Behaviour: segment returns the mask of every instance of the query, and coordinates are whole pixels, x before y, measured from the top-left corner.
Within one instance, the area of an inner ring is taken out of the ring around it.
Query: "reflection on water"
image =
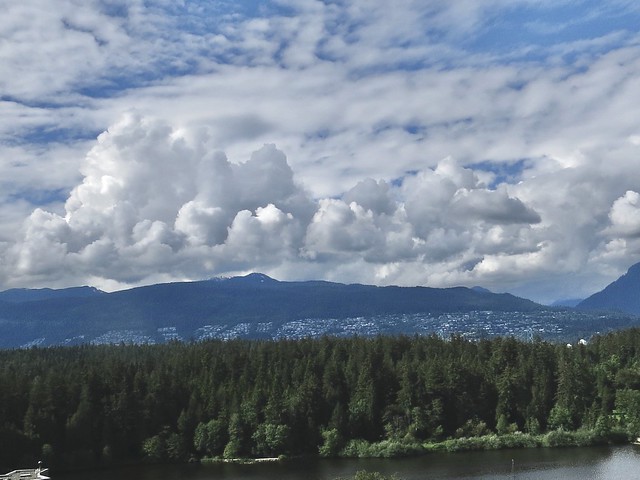
[[[640,478],[640,449],[632,446],[609,448],[551,449],[532,449],[458,453],[454,454],[432,454],[410,459],[310,460],[301,460],[278,464],[240,465],[219,464],[213,465],[179,465],[132,467],[115,470],[91,472],[91,480],[157,480],[161,479],[210,480],[329,480],[353,475],[357,470],[379,471],[386,474],[396,474],[404,480],[435,479],[528,480],[600,480]],[[88,472],[55,475],[55,480],[86,480]]]

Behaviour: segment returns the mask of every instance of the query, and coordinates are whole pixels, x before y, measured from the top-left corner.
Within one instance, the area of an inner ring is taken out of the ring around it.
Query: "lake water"
[[[90,472],[91,480],[157,480],[161,479],[208,480],[332,480],[353,475],[358,470],[378,471],[387,474],[396,474],[403,480],[433,479],[532,480],[595,480],[640,478],[640,448],[632,446],[610,448],[532,449],[446,454],[434,454],[408,459],[308,460],[272,464],[242,465],[219,464],[209,465],[160,465],[124,468],[115,470]],[[55,480],[86,480],[87,472],[54,475]]]

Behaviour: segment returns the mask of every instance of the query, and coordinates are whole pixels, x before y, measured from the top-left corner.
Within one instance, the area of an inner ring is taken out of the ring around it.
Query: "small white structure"
[[[6,474],[0,475],[0,480],[49,480],[51,477],[46,476],[48,469],[41,466],[42,462],[38,462],[38,468],[34,469],[23,469],[15,470]]]

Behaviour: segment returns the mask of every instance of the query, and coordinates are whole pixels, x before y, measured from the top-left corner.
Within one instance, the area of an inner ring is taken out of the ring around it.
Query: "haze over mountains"
[[[181,339],[226,338],[274,338],[307,336],[391,333],[468,333],[472,331],[477,335],[514,334],[513,324],[521,330],[544,334],[562,331],[562,324],[572,324],[575,331],[583,332],[592,319],[582,311],[606,309],[640,315],[640,264],[633,266],[627,274],[598,293],[580,303],[577,310],[550,308],[510,294],[497,294],[480,287],[469,288],[383,287],[355,284],[348,285],[323,281],[281,282],[259,273],[225,279],[161,284],[108,293],[87,286],[57,290],[47,289],[14,289],[0,292],[0,347],[9,348],[25,346],[88,343],[153,343]],[[624,315],[611,320],[615,325],[624,326],[634,322]]]

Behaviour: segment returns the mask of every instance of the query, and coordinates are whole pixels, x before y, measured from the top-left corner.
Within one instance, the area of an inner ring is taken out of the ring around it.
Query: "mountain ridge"
[[[37,289],[17,288],[0,291],[0,301],[15,303],[20,303],[30,301],[38,301],[56,298],[72,298],[87,297],[106,293],[94,287],[86,286],[79,286],[60,289],[44,288]]]
[[[269,324],[273,330],[286,323],[311,319],[341,321],[352,318],[384,316],[429,315],[478,311],[520,312],[542,310],[546,307],[510,294],[499,294],[462,287],[447,288],[382,286],[314,281],[292,282],[280,281],[263,274],[253,273],[246,276],[188,282],[163,283],[107,293],[90,287],[77,287],[73,289],[0,292],[0,347],[12,347],[43,339],[41,345],[66,343],[75,338],[78,343],[94,340],[112,331],[136,331],[149,338],[158,338],[158,332],[172,331],[175,337],[196,339],[198,329],[208,328],[214,330],[242,325],[248,336],[258,336]]]
[[[281,281],[260,273],[195,281],[162,283],[109,292],[86,286],[57,289],[12,289],[0,292],[0,348],[10,348],[91,343],[159,343],[175,340],[188,340],[250,338],[273,339],[328,335],[435,334],[444,336],[460,334],[476,338],[495,335],[539,336],[574,340],[573,335],[586,338],[595,333],[638,325],[640,311],[625,309],[636,300],[639,304],[640,262],[605,289],[580,303],[577,308],[546,306],[506,293],[494,293],[482,287],[452,287],[448,288],[385,286],[339,283],[321,280]]]
[[[576,308],[583,310],[614,310],[634,315],[640,315],[640,262],[631,266],[626,273],[600,291],[593,294],[578,304]]]

